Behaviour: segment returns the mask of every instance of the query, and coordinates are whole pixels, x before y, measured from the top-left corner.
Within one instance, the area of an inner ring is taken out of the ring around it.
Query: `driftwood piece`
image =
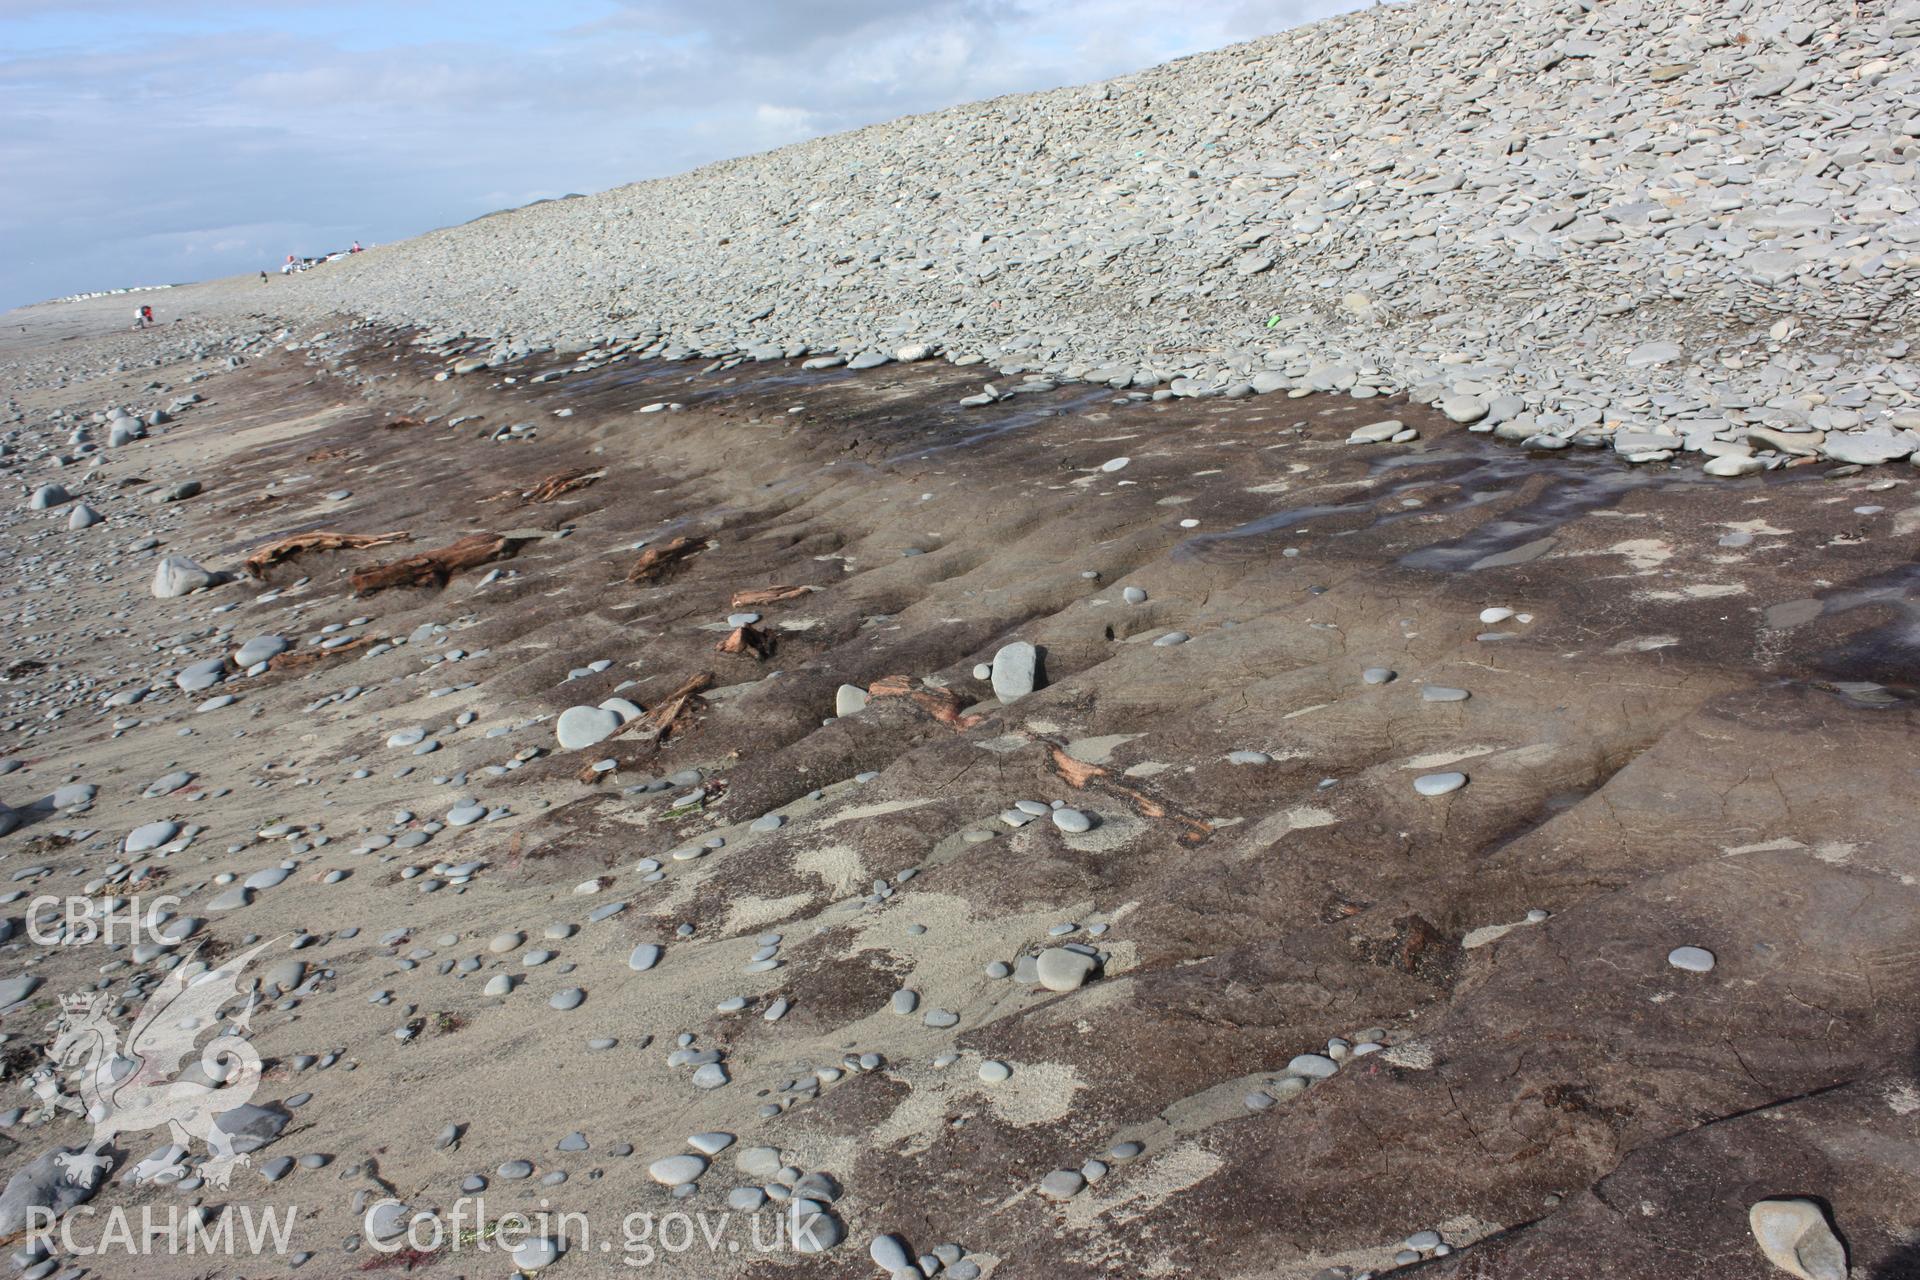
[[[511,554],[519,541],[501,535],[481,533],[466,536],[450,544],[399,560],[367,567],[351,574],[350,581],[354,594],[363,596],[398,586],[442,586],[456,573],[482,565]]]
[[[364,636],[330,649],[314,648],[297,651],[285,651],[268,660],[269,672],[288,673],[303,671],[378,643],[378,637]]]
[[[774,586],[770,587],[736,591],[731,598],[729,608],[736,609],[773,604],[808,594],[815,589],[810,586]]]
[[[1183,829],[1176,838],[1183,844],[1196,845],[1206,842],[1214,832],[1212,824],[1182,811],[1167,803],[1155,799],[1140,789],[1117,782],[1108,769],[1072,758],[1061,745],[1049,742],[1050,759],[1056,773],[1073,788],[1082,789],[1099,780],[1102,789],[1116,793],[1130,801],[1143,817],[1168,821]]]
[[[952,690],[930,687],[914,688],[911,676],[895,675],[882,678],[869,686],[868,693],[872,698],[904,697],[937,720],[959,731],[963,731],[981,722],[986,717],[979,715],[969,716],[962,714],[963,702]]]
[[[484,503],[510,501],[522,504],[546,503],[575,490],[587,487],[607,474],[606,468],[594,469],[581,468],[553,473],[541,478],[528,488],[511,487],[479,500]]]
[[[410,540],[411,535],[404,531],[375,534],[351,534],[326,531],[310,531],[284,537],[259,547],[246,558],[244,565],[246,572],[255,579],[264,579],[268,569],[279,563],[293,559],[310,552],[365,549]]]
[[[690,729],[693,716],[705,702],[698,696],[716,683],[712,672],[703,672],[689,678],[643,715],[630,720],[612,735],[616,737],[630,730],[642,730],[658,743]]]
[[[1075,759],[1058,747],[1051,750],[1052,759],[1056,772],[1071,786],[1076,789],[1084,788],[1092,779],[1105,775],[1107,771],[1098,766]]]
[[[627,583],[639,583],[656,581],[678,566],[681,561],[703,549],[705,545],[685,536],[677,536],[667,543],[644,550],[626,576]]]
[[[536,484],[520,493],[521,500],[527,503],[543,503],[550,502],[565,494],[587,487],[605,475],[605,469],[578,469],[571,471],[558,472],[542,478]]]
[[[716,651],[724,654],[749,656],[761,661],[772,654],[773,648],[773,638],[768,634],[749,624],[738,627],[718,643]]]

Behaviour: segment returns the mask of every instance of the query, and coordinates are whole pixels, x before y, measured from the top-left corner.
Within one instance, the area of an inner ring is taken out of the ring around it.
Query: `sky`
[[[135,285],[184,282],[273,267],[287,256],[388,242],[534,200],[599,190],[916,112],[1007,93],[1099,80],[1354,8],[1361,0],[452,0],[0,0],[0,309],[68,294]]]

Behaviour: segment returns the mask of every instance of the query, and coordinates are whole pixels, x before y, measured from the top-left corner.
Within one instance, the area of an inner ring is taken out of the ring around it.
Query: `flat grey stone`
[[[1036,958],[1036,968],[1040,985],[1057,992],[1070,992],[1080,988],[1097,967],[1096,959],[1079,951],[1067,948],[1056,947],[1044,950]]]
[[[225,673],[224,659],[214,658],[195,663],[183,669],[175,678],[175,684],[185,692],[201,692],[224,680]]]
[[[620,728],[622,722],[618,713],[596,707],[574,706],[561,713],[556,724],[556,737],[561,747],[570,750],[580,750],[604,740]]]
[[[1286,1069],[1288,1074],[1307,1079],[1323,1079],[1331,1077],[1338,1071],[1338,1065],[1333,1059],[1321,1054],[1300,1054],[1291,1059]]]
[[[178,823],[164,820],[148,823],[137,827],[126,836],[123,845],[123,851],[129,854],[136,854],[150,851],[173,840],[181,829]]]
[[[215,580],[214,575],[186,556],[170,556],[161,560],[156,566],[151,585],[151,594],[157,598],[175,598],[211,586]]]
[[[66,1168],[59,1163],[61,1157],[80,1153],[81,1147],[55,1147],[18,1168],[0,1193],[0,1234],[11,1235],[24,1230],[30,1225],[30,1211],[36,1208],[47,1210],[55,1219],[91,1199],[108,1180],[104,1172],[97,1173],[88,1185],[83,1186],[68,1176]]]
[[[261,662],[268,661],[288,649],[290,643],[279,635],[261,635],[248,640],[233,653],[233,662],[239,669],[245,670]]]
[[[1700,973],[1710,972],[1715,966],[1715,957],[1711,952],[1703,948],[1688,945],[1675,948],[1667,956],[1670,966],[1689,972]]]
[[[1003,646],[996,652],[991,665],[991,681],[996,697],[1003,703],[1009,703],[1034,692],[1037,667],[1037,649],[1026,641],[1015,641]]]
[[[1819,1204],[1809,1199],[1763,1199],[1750,1207],[1749,1227],[1764,1256],[1778,1269],[1803,1280],[1848,1280],[1847,1255]]]
[[[1092,822],[1088,815],[1079,810],[1071,808],[1062,808],[1052,811],[1052,820],[1057,828],[1063,832],[1071,834],[1083,833],[1091,829]]]
[[[556,1262],[564,1251],[564,1244],[559,1238],[548,1236],[532,1236],[515,1242],[510,1251],[513,1266],[520,1272],[527,1273],[538,1271]]]
[[[1078,1194],[1086,1185],[1085,1177],[1078,1170],[1056,1170],[1042,1177],[1039,1187],[1040,1193],[1047,1198],[1055,1200],[1067,1200]]]
[[[0,1009],[4,1009],[25,999],[42,985],[43,980],[38,975],[22,975],[0,980]]]
[[[649,1176],[663,1185],[673,1186],[694,1182],[705,1173],[709,1166],[707,1158],[699,1154],[684,1153],[655,1160],[648,1167]]]

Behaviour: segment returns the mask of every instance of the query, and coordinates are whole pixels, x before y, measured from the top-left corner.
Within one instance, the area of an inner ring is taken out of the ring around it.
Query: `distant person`
[[[155,316],[151,305],[143,305],[140,309],[140,313],[143,324],[142,327],[152,326],[155,322]]]
[[[132,327],[137,330],[146,328],[146,307],[140,307],[136,309],[134,323]]]
[[[349,252],[352,254],[356,254],[362,251],[362,247],[356,239],[352,244]]]
[[[260,282],[264,285],[268,283],[269,278],[267,272],[263,269],[259,272],[260,278]]]

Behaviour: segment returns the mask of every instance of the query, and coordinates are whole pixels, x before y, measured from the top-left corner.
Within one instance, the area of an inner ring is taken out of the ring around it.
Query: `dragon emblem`
[[[129,1027],[124,1048],[107,1011],[110,996],[103,992],[64,998],[45,1078],[36,1073],[36,1091],[49,1115],[67,1109],[84,1115],[93,1126],[92,1142],[83,1150],[59,1157],[69,1181],[88,1187],[112,1162],[102,1151],[116,1135],[164,1128],[183,1151],[198,1137],[212,1154],[198,1171],[213,1186],[226,1187],[236,1166],[250,1163],[247,1155],[234,1149],[234,1137],[218,1127],[215,1118],[249,1101],[261,1077],[261,1057],[246,1038],[256,998],[250,989],[244,1011],[198,1049],[198,1073],[184,1065],[204,1032],[222,1025],[221,1009],[244,991],[236,978],[270,940],[190,978],[187,963],[179,964],[149,996]],[[61,1090],[59,1076],[64,1071],[76,1078],[79,1099]]]

